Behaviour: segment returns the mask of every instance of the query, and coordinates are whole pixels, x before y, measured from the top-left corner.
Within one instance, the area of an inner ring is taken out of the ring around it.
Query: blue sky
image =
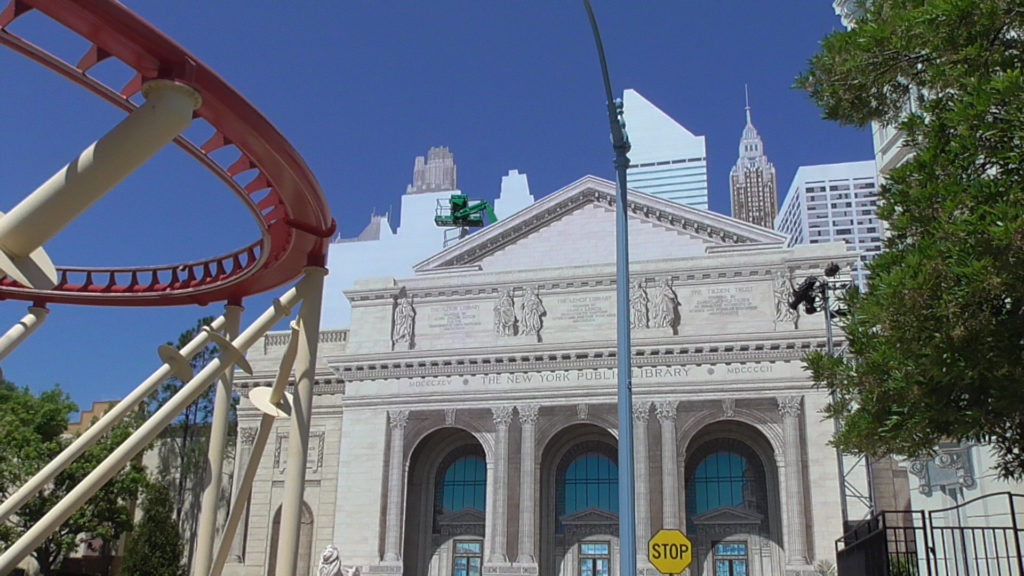
[[[509,168],[527,173],[533,194],[539,198],[587,174],[613,178],[603,90],[593,41],[582,2],[494,2],[439,0],[428,2],[138,1],[127,4],[214,69],[262,111],[297,148],[318,177],[345,236],[357,234],[372,213],[396,208],[411,177],[414,157],[437,145],[450,146],[458,164],[460,189],[474,197],[493,198]],[[841,26],[829,2],[736,0],[710,2],[594,0],[615,90],[634,88],[707,142],[712,211],[729,214],[728,171],[735,161],[744,119],[744,83],[749,85],[753,117],[785,192],[798,165],[871,159],[871,134],[820,120],[820,111],[791,84],[826,35]],[[171,147],[123,183],[46,246],[55,263],[69,265],[155,265],[198,259],[227,252],[256,240],[257,228],[237,199],[210,174]],[[123,396],[158,367],[156,346],[174,339],[200,316],[220,314],[220,305],[203,308],[107,309],[55,306],[44,327],[2,363],[7,379],[38,390],[60,383],[80,406]],[[6,211],[117,122],[123,115],[95,97],[7,49],[0,50],[0,210]],[[40,15],[28,13],[9,29],[75,63],[86,49],[84,42]],[[0,326],[5,330],[25,313],[25,302],[0,302]],[[95,74],[113,83],[127,82],[128,73],[113,63],[100,65]],[[247,301],[246,325],[267,307],[270,294]]]

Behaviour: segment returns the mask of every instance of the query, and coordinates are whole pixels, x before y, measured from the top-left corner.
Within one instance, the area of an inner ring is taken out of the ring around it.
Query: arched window
[[[695,514],[701,514],[722,507],[741,507],[744,503],[744,489],[749,480],[747,476],[748,461],[737,453],[720,451],[709,455],[698,465],[692,481]]]
[[[763,464],[751,447],[741,441],[733,439],[717,439],[704,445],[686,459],[696,464],[687,466],[686,490],[687,519],[690,523],[695,517],[720,508],[733,507],[766,516],[767,489]]]
[[[573,448],[563,459],[563,465],[559,467],[557,481],[557,518],[561,518],[584,510],[594,508],[618,514],[618,468],[613,448],[603,443],[589,442]],[[558,531],[562,532],[562,526],[559,520]]]
[[[455,512],[468,508],[484,511],[486,507],[486,477],[487,473],[485,456],[482,448],[477,444],[467,444],[451,451],[442,461],[438,468],[435,484],[435,515]]]

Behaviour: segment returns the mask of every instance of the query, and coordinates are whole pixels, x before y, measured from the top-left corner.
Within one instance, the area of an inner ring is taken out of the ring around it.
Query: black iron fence
[[[1005,492],[981,497],[946,508],[928,511],[881,512],[858,525],[836,541],[838,576],[1024,576],[1024,496]]]

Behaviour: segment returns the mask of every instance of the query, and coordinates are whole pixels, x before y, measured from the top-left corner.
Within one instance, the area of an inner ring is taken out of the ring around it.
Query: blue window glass
[[[558,517],[569,515],[591,508],[595,508],[618,514],[618,473],[617,464],[608,456],[600,452],[586,451],[573,459],[567,467],[561,479]],[[557,529],[561,532],[562,528],[560,521]]]
[[[741,507],[744,503],[745,489],[749,480],[747,459],[737,453],[721,451],[708,455],[698,466],[691,482],[692,500],[691,506],[694,512],[700,514],[723,507]]]
[[[468,508],[473,508],[483,511],[486,505],[486,463],[482,457],[475,455],[470,455],[459,458],[450,464],[444,474],[440,489],[442,508],[444,512],[453,512]]]

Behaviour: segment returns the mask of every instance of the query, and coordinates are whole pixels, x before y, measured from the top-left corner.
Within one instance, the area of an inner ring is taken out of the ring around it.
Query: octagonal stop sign
[[[680,530],[672,529],[668,530],[659,530],[649,541],[648,556],[650,562],[661,574],[677,574],[683,572],[690,564],[692,560],[692,546],[689,540]]]

